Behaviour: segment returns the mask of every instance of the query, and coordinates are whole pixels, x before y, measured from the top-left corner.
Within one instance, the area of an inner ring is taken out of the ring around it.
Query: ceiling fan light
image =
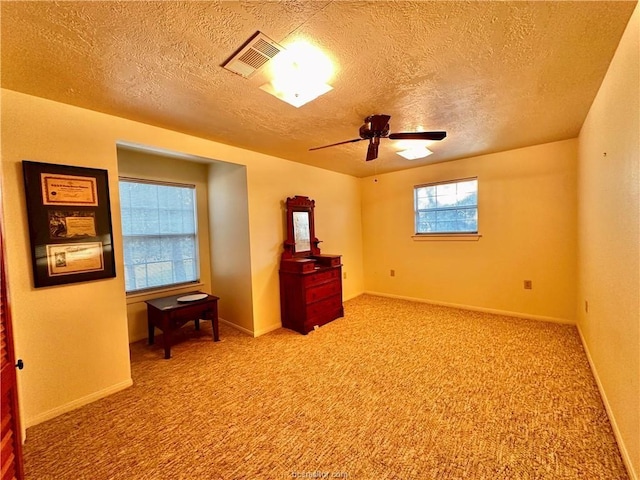
[[[414,160],[427,157],[433,153],[432,151],[425,147],[417,147],[395,152],[399,155],[409,160]]]
[[[411,139],[413,140],[394,140],[394,147],[400,150],[411,150],[415,149],[428,148],[432,144],[436,142],[429,140],[417,140]]]

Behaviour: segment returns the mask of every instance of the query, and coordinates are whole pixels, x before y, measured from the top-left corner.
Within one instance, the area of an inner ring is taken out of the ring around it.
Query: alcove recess
[[[315,201],[303,196],[295,196],[286,200],[286,238],[281,258],[279,275],[280,279],[281,318],[283,327],[305,334],[331,321],[344,315],[342,299],[342,268],[340,255],[320,254],[319,241],[315,235],[314,215]]]

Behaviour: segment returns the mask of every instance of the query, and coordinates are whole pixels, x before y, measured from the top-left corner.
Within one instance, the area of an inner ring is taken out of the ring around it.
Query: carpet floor
[[[26,480],[181,479],[205,480],[318,478],[375,479],[554,479],[623,480],[628,478],[576,328],[571,326],[461,310],[394,299],[363,295],[345,303],[345,316],[305,336],[283,328],[254,339],[221,323],[221,342],[213,343],[208,321],[199,333],[189,324],[182,329],[180,342],[172,348],[172,360],[164,360],[161,346],[138,342],[131,345],[133,387],[28,429],[24,450]]]

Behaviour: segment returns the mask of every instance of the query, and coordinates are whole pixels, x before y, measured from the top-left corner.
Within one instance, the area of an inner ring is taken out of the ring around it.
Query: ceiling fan
[[[328,145],[318,147],[310,148],[310,151],[326,148],[343,144],[357,142],[363,140],[369,140],[369,144],[366,157],[366,161],[370,161],[378,158],[378,149],[380,138],[388,138],[392,140],[443,140],[446,136],[446,131],[416,132],[407,132],[389,133],[389,122],[390,116],[378,114],[369,116],[364,119],[364,124],[360,127],[359,132],[360,137]]]

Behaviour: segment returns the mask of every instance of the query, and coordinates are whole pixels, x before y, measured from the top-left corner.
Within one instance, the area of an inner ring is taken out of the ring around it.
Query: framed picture
[[[108,174],[106,170],[26,161],[22,162],[24,179],[34,280],[36,288],[115,277],[115,266],[113,249]]]

